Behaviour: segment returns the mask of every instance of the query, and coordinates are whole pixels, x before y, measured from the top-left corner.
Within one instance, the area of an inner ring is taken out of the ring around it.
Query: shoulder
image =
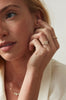
[[[56,80],[62,81],[62,78],[64,82],[65,81],[66,83],[66,76],[65,78],[66,74],[66,65],[65,65],[58,61],[53,59],[52,58],[47,66],[46,66],[43,76],[44,77],[47,75],[47,79],[48,78],[52,77],[50,78],[53,80],[55,80],[56,77]],[[49,76],[50,74],[50,77],[48,77]],[[44,79],[45,78],[43,78],[43,79]]]
[[[52,60],[51,62],[52,70],[51,77],[51,81],[50,86],[49,95],[51,99],[50,100],[54,99],[52,98],[58,98],[56,100],[58,99],[59,100],[61,96],[61,100],[64,100],[65,100],[66,96],[66,65],[63,64],[55,60]],[[65,99],[63,99],[63,98],[64,98]]]
[[[66,76],[65,78],[66,74],[66,65],[62,64],[62,63],[57,61],[53,59],[52,59],[51,63],[52,71],[52,77],[56,77],[57,80],[59,77],[60,81],[62,79],[66,81]]]
[[[41,83],[39,95],[39,99],[37,100],[45,100],[43,99],[47,100],[49,99],[50,100],[61,100],[59,99],[64,100],[66,100],[66,65],[63,64],[53,59],[51,60],[50,61],[46,67],[44,71]]]
[[[4,62],[0,57],[0,100],[6,100],[5,89],[5,88],[4,85],[5,87],[4,82]]]
[[[54,59],[53,60],[52,58],[51,63],[53,67],[58,67],[63,68],[61,67],[66,68],[66,65]]]

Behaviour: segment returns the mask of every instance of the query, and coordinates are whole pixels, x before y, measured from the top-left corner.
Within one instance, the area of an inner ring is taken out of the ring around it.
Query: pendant
[[[19,96],[19,93],[14,92],[14,95]]]

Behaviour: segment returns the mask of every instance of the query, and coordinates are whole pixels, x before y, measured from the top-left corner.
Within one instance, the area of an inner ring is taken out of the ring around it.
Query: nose
[[[6,28],[4,23],[0,20],[0,38],[6,37],[8,33],[5,28]]]

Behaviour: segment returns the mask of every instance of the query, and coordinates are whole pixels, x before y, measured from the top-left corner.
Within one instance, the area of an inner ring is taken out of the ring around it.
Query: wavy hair
[[[31,13],[36,13],[38,10],[40,12],[42,16],[41,15],[42,19],[43,20],[49,24],[50,24],[50,20],[49,15],[47,10],[44,6],[40,0],[24,0],[24,1],[29,9]]]

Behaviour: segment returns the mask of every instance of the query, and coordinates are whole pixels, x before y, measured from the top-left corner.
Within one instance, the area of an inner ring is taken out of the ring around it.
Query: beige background
[[[56,35],[58,38],[58,40],[60,44],[60,48],[56,53],[53,58],[61,62],[62,63],[66,64],[66,0],[41,0],[44,4],[44,1],[47,7],[45,8],[48,9],[51,19],[52,25],[54,28]]]

